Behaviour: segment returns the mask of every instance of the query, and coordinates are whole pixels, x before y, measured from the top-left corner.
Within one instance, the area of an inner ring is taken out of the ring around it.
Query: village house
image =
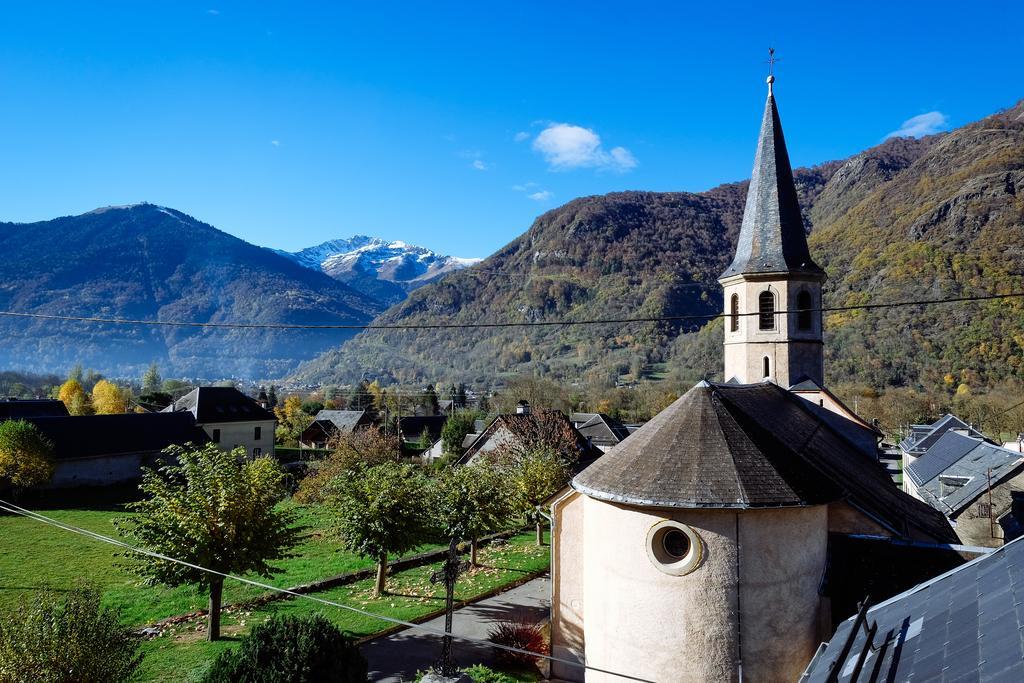
[[[969,435],[960,429],[948,429],[905,469],[904,485],[907,492],[937,509],[950,520],[962,541],[969,545],[995,547],[1024,534],[1024,454],[998,446],[980,437]]]
[[[910,425],[909,435],[898,444],[902,455],[904,471],[910,466],[922,455],[940,438],[948,431],[958,431],[962,434],[979,438],[984,438],[983,434],[970,425],[954,415],[946,414],[932,424],[916,425]]]
[[[373,426],[373,421],[369,413],[365,411],[333,410],[322,409],[316,414],[313,421],[301,434],[299,440],[299,448],[312,449],[324,449],[329,448],[332,441],[342,434],[349,434],[355,431]]]
[[[630,432],[627,427],[620,422],[602,413],[572,413],[569,418],[573,425],[581,435],[602,452],[606,452],[629,436]]]
[[[588,465],[601,455],[601,451],[576,430],[565,414],[557,410],[546,410],[534,412],[527,401],[520,401],[514,414],[500,414],[477,435],[471,435],[464,441],[465,451],[458,460],[458,464],[469,464],[475,461],[482,455],[497,450],[503,446],[539,437],[535,432],[539,429],[553,429],[560,424],[571,433],[577,455],[575,466],[578,470]]]
[[[963,562],[959,539],[943,514],[900,490],[878,462],[877,430],[825,391],[821,299],[824,272],[811,258],[770,77],[766,104],[735,257],[720,279],[725,294],[724,383],[703,381],[573,478],[570,486],[552,501],[552,653],[557,657],[651,681],[796,681],[834,625],[853,613],[856,599],[885,597]],[[611,681],[619,677],[553,662],[553,676],[566,680]]]
[[[233,387],[199,387],[175,401],[161,412],[168,413],[190,412],[196,423],[206,432],[210,440],[226,450],[242,447],[251,458],[274,454],[276,417],[256,401]]]
[[[54,475],[44,489],[62,489],[78,487],[102,487],[140,481],[143,466],[152,467],[159,460],[168,458],[162,451],[170,445],[202,445],[210,440],[189,412],[178,413],[154,413],[77,416],[34,416],[22,418],[35,425],[53,445]]]

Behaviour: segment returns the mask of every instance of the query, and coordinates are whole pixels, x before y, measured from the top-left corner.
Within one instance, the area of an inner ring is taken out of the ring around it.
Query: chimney
[[[530,404],[524,400],[520,400],[516,407],[516,415],[528,415],[531,413]]]

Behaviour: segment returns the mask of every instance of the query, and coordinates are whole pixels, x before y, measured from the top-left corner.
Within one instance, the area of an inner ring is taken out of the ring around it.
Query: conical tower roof
[[[744,416],[730,409],[717,385],[701,382],[641,428],[578,475],[573,481],[574,488],[595,498],[640,506],[698,508],[742,508],[810,505],[837,498],[836,486],[806,466],[801,458],[787,448],[759,435],[743,424]]]
[[[774,77],[768,76],[769,89],[735,257],[732,263],[719,278],[724,278],[739,274],[774,273],[797,273],[823,274],[823,270],[811,260],[798,199],[778,111],[772,89]]]

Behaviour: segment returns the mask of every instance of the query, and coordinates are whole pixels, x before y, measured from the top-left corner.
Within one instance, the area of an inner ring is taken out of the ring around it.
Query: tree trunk
[[[543,536],[543,522],[539,519],[538,519],[535,526],[536,532],[536,543],[539,547],[544,545]]]
[[[383,594],[385,589],[388,563],[386,553],[381,553],[378,559],[376,578],[373,594],[373,597],[378,598]]]
[[[470,544],[470,564],[473,568],[478,566],[478,540],[476,537],[472,537]]]
[[[223,581],[222,577],[217,577],[210,582],[208,618],[207,641],[213,641],[218,640],[220,636],[220,624]]]

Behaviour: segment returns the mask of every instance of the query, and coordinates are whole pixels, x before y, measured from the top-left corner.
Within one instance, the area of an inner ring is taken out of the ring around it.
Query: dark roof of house
[[[936,444],[907,469],[918,486],[923,499],[944,514],[954,515],[962,511],[987,490],[990,484],[994,487],[1009,478],[1018,475],[1024,465],[1024,454],[994,445],[984,440],[965,436],[954,432],[947,432]],[[956,481],[959,485],[952,487],[942,485],[950,480]],[[918,477],[924,478],[919,484]]]
[[[442,430],[448,418],[445,414],[436,416],[406,416],[399,419],[399,431],[406,440],[418,439],[426,429],[431,440],[433,441],[439,438]]]
[[[273,413],[262,407],[254,400],[233,387],[198,387],[165,408],[163,412],[191,412],[199,424],[247,421],[268,421],[276,419]]]
[[[824,271],[812,260],[808,248],[805,229],[781,124],[774,96],[769,88],[735,256],[730,266],[722,273],[721,278],[746,273],[795,272],[824,276]]]
[[[1024,622],[1024,603],[1019,599],[1024,592],[1024,537],[868,609],[861,620],[854,616],[841,624],[829,642],[824,644],[807,668],[801,681],[812,683],[830,680],[864,683],[888,681],[968,681],[986,683],[1024,680],[1024,632],[1018,626]],[[867,631],[874,626],[874,636],[869,640]],[[864,662],[856,678],[857,661]]]
[[[53,416],[69,416],[68,410],[63,402],[55,399],[20,399],[12,398],[0,400],[0,421],[32,417]]]
[[[580,424],[576,428],[582,436],[588,439],[595,445],[608,446],[618,444],[629,436],[630,432],[624,425],[608,416],[600,413],[595,413],[586,421]],[[574,417],[580,414],[573,414]]]
[[[900,536],[955,543],[959,541],[944,515],[897,489],[884,469],[878,463],[862,457],[858,446],[832,427],[809,402],[770,382],[748,385],[700,383],[572,480],[573,487],[590,496],[614,502],[646,507],[715,508],[747,508],[812,505],[845,500]]]
[[[900,443],[900,447],[904,450],[911,453],[923,453],[933,446],[948,430],[963,430],[972,436],[983,438],[983,435],[958,417],[950,414],[946,414],[934,423],[930,425],[914,425],[911,429],[911,434]]]
[[[346,432],[352,432],[361,424],[365,422],[366,415],[366,411],[328,410],[324,409],[319,411],[314,418],[314,422],[319,423],[326,429],[331,429],[332,426],[336,431]]]
[[[159,452],[171,444],[183,445],[187,443],[201,444],[209,442],[209,438],[190,413],[134,413],[107,415],[49,417],[27,417],[54,445],[54,459],[67,460],[111,455]]]
[[[553,415],[565,422],[568,428],[572,430],[580,456],[579,462],[584,462],[589,465],[593,458],[600,456],[601,452],[595,448],[574,428],[566,415],[557,409],[549,411],[540,411],[522,414],[500,414],[477,436],[457,462],[461,464],[468,462],[486,445],[500,428],[504,427],[514,434],[520,430],[525,421],[535,420],[538,415]]]

